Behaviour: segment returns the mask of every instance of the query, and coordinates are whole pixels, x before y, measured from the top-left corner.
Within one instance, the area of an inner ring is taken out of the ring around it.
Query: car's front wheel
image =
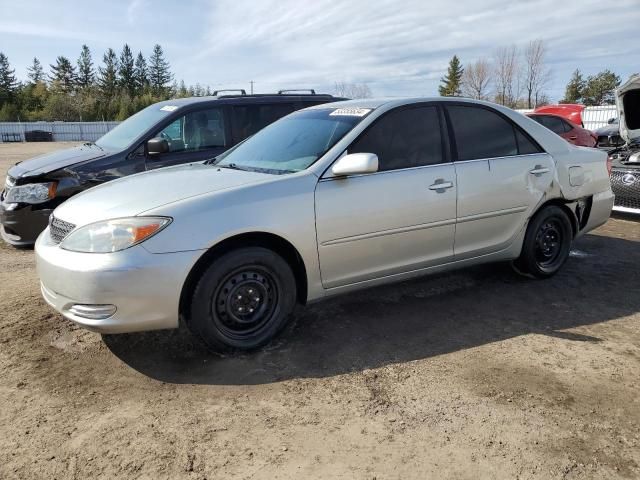
[[[556,274],[564,264],[569,255],[573,237],[573,233],[569,217],[561,207],[550,205],[539,211],[532,219],[529,224],[526,232],[521,255],[514,263],[517,271],[538,278],[548,278]]]
[[[268,343],[286,324],[294,308],[296,299],[296,282],[291,268],[285,260],[273,251],[259,247],[250,247],[234,250],[216,258],[204,272],[193,292],[190,313],[187,323],[190,330],[201,338],[211,348],[217,351],[254,349]]]

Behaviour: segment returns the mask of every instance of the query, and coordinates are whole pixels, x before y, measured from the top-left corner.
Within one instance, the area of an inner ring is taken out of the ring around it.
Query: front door
[[[222,107],[216,107],[190,112],[176,119],[154,135],[167,139],[169,146],[169,152],[162,154],[146,155],[146,170],[153,169],[212,158],[224,152],[230,144],[225,126],[224,111]]]
[[[447,262],[452,259],[456,209],[456,178],[454,166],[450,163],[442,137],[441,113],[439,107],[428,104],[393,110],[381,117],[347,149],[348,153],[364,152],[378,154],[379,171],[371,174],[337,178],[331,177],[320,179],[315,192],[317,237],[322,280],[325,288],[332,288],[415,270]]]

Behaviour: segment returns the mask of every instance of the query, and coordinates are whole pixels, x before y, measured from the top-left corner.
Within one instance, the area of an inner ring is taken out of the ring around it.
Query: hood
[[[275,175],[222,168],[201,163],[195,163],[160,169],[129,176],[94,187],[71,198],[58,207],[55,211],[56,217],[76,225],[85,225],[97,221],[138,215],[150,210],[191,197],[273,179]]]
[[[107,156],[111,154],[111,152],[106,151],[94,144],[87,143],[83,145],[49,153],[20,162],[9,169],[9,175],[15,178],[45,174],[66,167],[79,163]]]
[[[616,102],[620,120],[619,123],[620,135],[627,143],[640,138],[640,75],[637,74],[632,76],[622,85],[616,91]]]

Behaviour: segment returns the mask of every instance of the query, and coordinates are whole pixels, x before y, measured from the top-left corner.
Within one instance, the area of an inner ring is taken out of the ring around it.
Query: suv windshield
[[[275,174],[296,172],[307,168],[338,142],[341,138],[364,118],[369,111],[364,109],[314,109],[294,113],[268,126],[230,151],[218,157],[217,166],[266,172]]]
[[[148,107],[133,115],[100,138],[95,143],[99,146],[108,150],[121,150],[131,145],[133,141],[161,120],[171,114],[177,108],[168,106],[162,106],[156,104]]]

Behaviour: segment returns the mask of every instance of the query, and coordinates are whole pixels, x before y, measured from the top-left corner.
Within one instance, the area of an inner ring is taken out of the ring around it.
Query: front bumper
[[[39,235],[47,226],[49,217],[53,210],[49,208],[43,208],[29,205],[20,207],[15,209],[11,209],[10,205],[0,201],[0,235],[4,241],[14,246],[28,246],[33,245]]]
[[[203,252],[197,251],[156,254],[150,253],[140,245],[118,252],[102,254],[70,252],[62,249],[51,241],[47,228],[38,238],[35,246],[37,269],[40,278],[42,295],[46,302],[68,319],[85,328],[102,333],[122,333],[178,327],[180,294],[188,273]],[[106,311],[112,305],[115,312],[106,318],[91,318],[96,311]]]

